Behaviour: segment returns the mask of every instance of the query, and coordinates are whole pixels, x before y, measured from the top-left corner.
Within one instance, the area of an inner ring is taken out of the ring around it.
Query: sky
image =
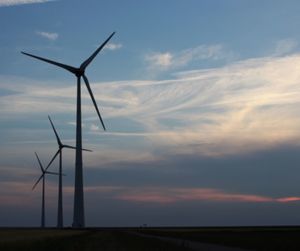
[[[72,74],[54,66],[29,58],[19,52],[23,51],[78,67],[112,32],[116,34],[88,67],[86,73],[107,129],[103,130],[86,88],[82,84],[83,147],[94,150],[83,154],[86,226],[93,226],[202,226],[293,225],[300,225],[300,167],[300,64],[299,1],[255,0],[202,0],[128,1],[75,0],[0,0],[0,135],[0,226],[40,226],[41,184],[32,191],[33,185],[41,173],[33,152],[38,153],[44,166],[48,163],[58,148],[47,115],[51,116],[62,141],[75,146],[76,79]],[[72,225],[75,152],[67,149],[63,151],[64,191],[64,225]],[[46,176],[46,226],[56,226],[58,180],[56,176]],[[57,172],[58,164],[56,160],[50,168]]]

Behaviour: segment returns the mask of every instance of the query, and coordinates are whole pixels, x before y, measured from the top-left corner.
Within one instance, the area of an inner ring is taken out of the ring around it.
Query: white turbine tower
[[[44,58],[27,53],[21,52],[26,55],[48,63],[55,65],[64,69],[72,73],[76,76],[77,80],[77,101],[76,124],[76,147],[75,170],[75,182],[74,203],[73,222],[72,226],[76,228],[81,228],[85,227],[84,199],[83,183],[82,156],[82,133],[81,110],[81,76],[85,83],[99,118],[104,130],[105,130],[105,126],[102,119],[88,80],[85,74],[85,71],[87,67],[113,36],[115,33],[114,31],[97,49],[94,53],[81,64],[78,68],[68,65],[57,62]]]
[[[48,174],[58,175],[58,173],[50,172],[45,169],[44,169],[38,156],[36,152],[35,153],[35,154],[42,172],[41,176],[39,178],[34,185],[32,189],[33,191],[34,189],[40,181],[42,178],[42,201],[41,218],[41,227],[44,228],[45,226],[45,175]]]

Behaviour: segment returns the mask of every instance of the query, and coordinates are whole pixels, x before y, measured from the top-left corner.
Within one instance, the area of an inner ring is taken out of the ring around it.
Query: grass
[[[24,228],[23,230],[22,228],[16,229],[12,228],[8,228],[6,229],[0,229],[0,243],[6,243],[20,241],[29,241],[42,240],[49,237],[50,236],[54,238],[58,238],[68,236],[77,235],[85,232],[83,231],[75,231],[65,230],[47,229],[43,230],[35,228],[28,229]]]
[[[145,237],[133,234],[132,232],[176,238],[182,240],[188,240],[243,248],[261,251],[265,251],[269,250],[292,251],[300,250],[300,227],[243,227],[223,228],[218,227],[214,228],[154,228],[104,229],[96,228],[80,230],[68,229],[61,230],[51,229],[42,230],[37,228],[29,229],[0,229],[0,250],[11,251],[19,250],[26,251],[93,251],[95,250],[108,251],[188,251],[188,248],[163,241],[158,239]]]
[[[142,237],[130,234],[123,230],[71,230],[73,229],[65,230],[51,230],[29,229],[9,229],[9,230],[0,230],[0,250],[11,251],[19,250],[26,251],[92,251],[97,250],[106,251],[143,251],[188,251],[189,249],[155,239],[147,238]]]

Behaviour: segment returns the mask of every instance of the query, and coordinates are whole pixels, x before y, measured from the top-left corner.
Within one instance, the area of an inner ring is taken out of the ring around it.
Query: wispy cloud
[[[107,43],[109,44],[105,45],[104,49],[110,50],[114,51],[112,50],[117,50],[123,47],[124,46],[120,43]]]
[[[14,206],[18,207],[27,206],[25,207],[31,208],[38,204],[38,199],[36,196],[36,190],[33,194],[31,189],[32,185],[33,187],[32,182],[6,182],[0,181],[1,189],[2,187],[0,194],[0,200],[2,201],[2,205],[9,206]],[[53,206],[56,201],[56,196],[55,198],[56,192],[56,185],[52,184],[48,184],[48,190],[47,188],[48,196],[48,201],[50,201]],[[28,198],[25,201],[24,198]]]
[[[300,101],[299,95],[300,91],[299,87],[300,75],[298,68],[300,64],[300,55],[294,55],[289,57],[277,58],[260,58],[242,61],[228,66],[215,69],[187,72],[179,74],[177,79],[170,80],[133,83],[108,84],[97,91],[103,95],[99,97],[106,105],[104,111],[106,116],[131,118],[143,125],[145,137],[154,142],[156,146],[163,145],[165,150],[212,155],[229,154],[245,151],[251,151],[274,146],[284,143],[296,143],[300,136],[297,129],[300,125],[298,105]]]
[[[98,131],[99,130],[99,126],[95,125],[97,124],[92,123],[90,127],[90,130],[93,131]]]
[[[294,39],[290,38],[285,39],[281,40],[280,40],[276,42],[275,46],[275,50],[274,55],[276,56],[280,56],[285,55],[292,52],[292,51],[296,49],[298,45],[298,41]]]
[[[49,32],[41,31],[37,31],[36,34],[40,36],[53,41],[57,39],[59,35],[58,34],[58,33]]]
[[[181,188],[151,187],[141,187],[137,188],[133,187],[103,186],[99,187],[89,187],[85,190],[88,192],[95,192],[104,194],[108,194],[108,196],[115,199],[122,200],[130,202],[149,203],[155,203],[164,204],[185,202],[192,201],[226,202],[251,203],[284,203],[295,202],[300,201],[300,197],[286,197],[274,198],[269,196],[265,196],[252,194],[234,193],[223,190],[210,188]]]
[[[225,203],[229,202],[238,203],[294,203],[300,201],[300,196],[294,196],[276,197],[265,195],[243,193],[226,191],[227,190],[205,187],[194,187],[190,188],[172,187],[157,187],[144,186],[140,187],[122,186],[117,186],[111,185],[109,186],[86,186],[84,191],[88,194],[97,194],[97,196],[101,195],[102,198],[108,198],[112,200],[120,200],[135,203],[145,203],[164,204],[188,202],[214,202]],[[18,181],[0,181],[0,184],[3,188],[0,194],[1,201],[6,205],[15,206],[19,206],[23,203],[21,198],[28,197],[29,199],[25,205],[30,206],[37,203],[36,193],[33,194],[30,189],[34,182],[30,181]],[[47,190],[49,199],[52,203],[53,206],[56,201],[56,192],[57,186],[55,183],[48,181]],[[70,186],[65,186],[64,190],[67,196],[72,196],[74,187]],[[39,175],[34,175],[34,173],[30,172],[32,178]]]
[[[215,60],[223,58],[228,56],[229,54],[224,50],[223,46],[219,44],[213,45],[201,45],[194,48],[189,48],[176,53],[168,52],[154,52],[146,55],[145,58],[149,65],[149,69],[156,70],[167,70],[181,67],[185,66],[194,61],[207,60]]]
[[[152,151],[145,146],[150,142],[152,147],[156,149],[156,155],[167,153],[183,153],[216,156],[261,150],[283,144],[295,144],[299,141],[300,113],[299,105],[300,101],[300,74],[299,70],[300,60],[300,55],[295,54],[290,56],[280,57],[270,57],[249,59],[218,68],[177,73],[176,78],[159,81],[125,81],[105,83],[91,83],[92,87],[103,117],[108,125],[110,136],[121,141],[125,141],[125,134],[129,137],[139,137],[139,144],[132,145],[126,154],[132,155],[133,160],[137,156],[136,151],[147,158],[153,158],[153,154],[145,154]],[[2,82],[1,87],[13,91],[19,91],[8,96],[3,96],[0,101],[1,109],[0,113],[2,117],[21,114],[27,114],[52,113],[69,114],[75,112],[74,86],[67,85],[55,86],[42,86],[29,80],[23,79],[19,81]],[[107,137],[102,132],[98,130],[99,122],[91,103],[88,93],[83,92],[82,96],[83,112],[87,117],[84,122],[89,130],[90,140]],[[117,155],[124,151],[120,143],[105,152],[109,154],[103,159],[114,161]],[[124,129],[125,121],[127,129]],[[99,136],[90,137],[95,134]]]
[[[29,4],[40,3],[44,3],[53,1],[57,1],[55,0],[0,0],[0,7],[11,6],[18,5]]]
[[[150,63],[151,67],[163,67],[167,68],[174,64],[173,62],[173,58],[174,56],[169,52],[165,52],[167,53],[154,53],[147,55],[146,55],[145,59]]]

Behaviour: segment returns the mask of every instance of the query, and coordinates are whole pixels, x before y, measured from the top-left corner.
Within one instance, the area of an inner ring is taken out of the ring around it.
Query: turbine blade
[[[43,177],[44,175],[44,173],[43,173],[36,182],[32,188],[33,191],[37,185]]]
[[[68,145],[63,145],[63,147],[71,149],[75,149],[76,151],[76,147]],[[93,151],[88,149],[82,148],[83,151],[87,151],[91,152]]]
[[[106,130],[105,126],[99,111],[94,97],[92,91],[90,87],[89,82],[86,76],[84,75],[83,74],[83,78],[85,82],[87,88],[93,102],[95,108],[99,117],[99,118],[104,130]]]
[[[82,148],[83,151],[94,152],[92,150],[88,149]]]
[[[59,175],[59,173],[52,172],[48,171],[45,171],[46,174]]]
[[[98,48],[90,57],[81,64],[80,69],[85,70],[86,68],[92,61],[96,56],[103,48],[105,46],[115,33],[114,31]]]
[[[51,119],[49,115],[48,114],[48,118],[51,124],[51,125],[56,137],[58,145],[61,146],[62,144],[57,132]]]
[[[71,72],[75,74],[76,74],[77,70],[76,68],[68,65],[53,61],[54,60],[51,60],[37,56],[21,51],[22,54],[32,57],[37,59],[48,63],[51,64],[55,65]]]
[[[76,147],[68,145],[63,145],[63,147],[71,149],[75,149],[76,151]]]
[[[52,158],[48,165],[47,166],[45,170],[46,171],[52,163],[57,156],[61,150],[59,148],[58,150]]]
[[[36,152],[35,153],[36,157],[38,161],[40,167],[42,171],[43,174],[45,170],[44,170],[40,160]]]

